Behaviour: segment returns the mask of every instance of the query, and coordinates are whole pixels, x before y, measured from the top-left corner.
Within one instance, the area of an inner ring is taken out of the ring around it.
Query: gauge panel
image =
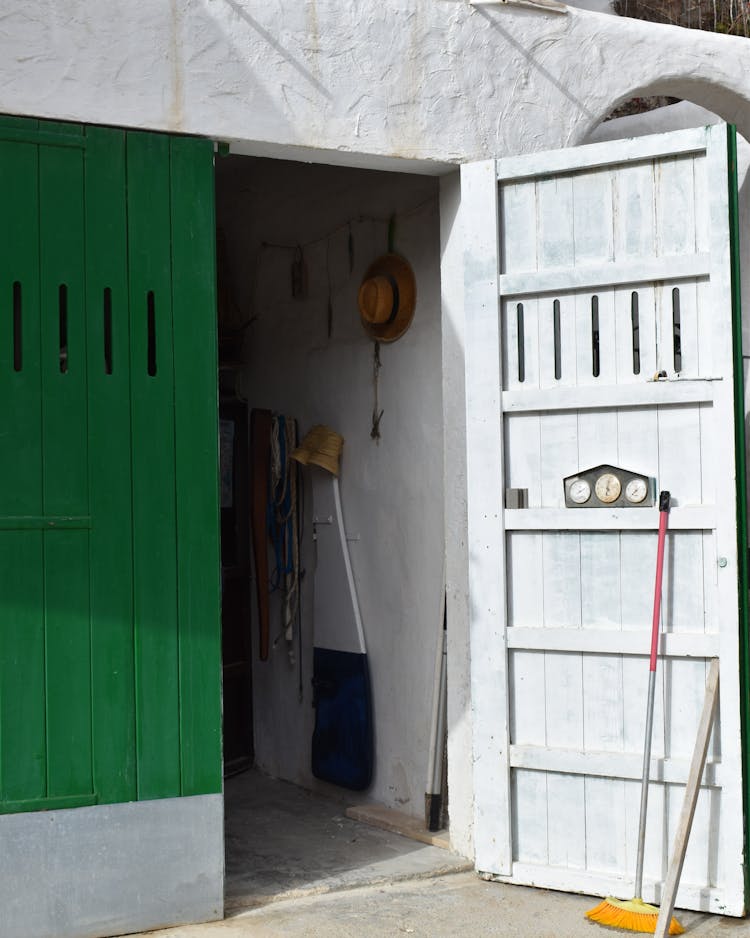
[[[654,479],[632,471],[606,464],[602,464],[566,477],[563,481],[566,508],[654,507],[656,500],[656,485]]]

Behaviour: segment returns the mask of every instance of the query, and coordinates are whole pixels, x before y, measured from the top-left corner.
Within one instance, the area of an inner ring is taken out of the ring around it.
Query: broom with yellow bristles
[[[645,830],[647,809],[656,675],[664,551],[671,493],[662,490],[659,502],[660,519],[659,523],[650,662],[640,809],[639,831],[635,880],[635,897],[630,900],[619,900],[610,896],[585,914],[588,918],[603,925],[638,932],[655,933],[659,913],[659,908],[644,902],[641,897],[645,843]],[[669,929],[669,935],[684,934],[684,929],[676,919],[672,918]]]

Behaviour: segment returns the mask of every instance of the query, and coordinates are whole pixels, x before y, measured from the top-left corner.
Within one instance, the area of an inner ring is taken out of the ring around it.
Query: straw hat
[[[291,457],[303,465],[316,465],[330,472],[335,476],[339,476],[339,462],[344,440],[342,436],[324,425],[315,425],[307,434],[300,445],[291,453]]]
[[[358,303],[363,327],[370,337],[381,342],[393,342],[402,336],[411,324],[416,304],[416,283],[413,270],[405,258],[393,253],[381,256],[367,269],[358,294]]]

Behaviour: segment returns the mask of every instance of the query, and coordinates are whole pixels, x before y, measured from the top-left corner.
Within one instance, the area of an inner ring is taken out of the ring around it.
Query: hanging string
[[[370,433],[371,438],[377,442],[381,439],[380,427],[380,423],[383,416],[384,410],[379,408],[378,392],[379,382],[379,374],[382,366],[380,356],[380,342],[374,341],[373,368],[374,403],[372,415],[372,425]]]
[[[388,253],[395,253],[395,246],[394,248],[395,240],[396,216],[395,214],[390,217],[388,227]]]
[[[297,490],[298,474],[289,457],[296,444],[297,436],[296,420],[275,414],[272,424],[270,455],[269,492],[267,515],[267,526],[275,557],[275,568],[270,579],[270,591],[282,593],[281,616],[281,630],[272,643],[275,649],[282,637],[286,640],[290,665],[295,664],[294,631],[298,623],[300,563],[299,546],[299,520]]]
[[[410,208],[387,217],[373,215],[359,214],[343,222],[324,234],[305,242],[286,243],[266,241],[261,242],[261,248],[271,248],[294,251],[303,250],[328,240],[346,229],[350,231],[353,224],[369,222],[387,224],[390,228],[392,224],[394,232],[397,219],[404,219],[416,214],[426,207],[434,204],[434,199],[430,198],[422,201]],[[353,266],[353,237],[352,239],[352,268]]]
[[[333,326],[333,316],[332,293],[331,283],[330,262],[330,238],[326,244],[326,271],[328,291],[327,308],[327,338],[330,340],[332,336]]]

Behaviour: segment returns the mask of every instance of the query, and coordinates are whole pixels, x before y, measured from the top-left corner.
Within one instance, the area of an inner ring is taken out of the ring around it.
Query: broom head
[[[619,900],[612,897],[607,897],[598,905],[586,913],[587,917],[593,921],[606,926],[644,933],[654,933],[659,915],[659,908],[646,903],[641,898],[634,898],[630,900]],[[676,919],[672,918],[669,929],[669,935],[679,935],[684,933],[684,929]]]

